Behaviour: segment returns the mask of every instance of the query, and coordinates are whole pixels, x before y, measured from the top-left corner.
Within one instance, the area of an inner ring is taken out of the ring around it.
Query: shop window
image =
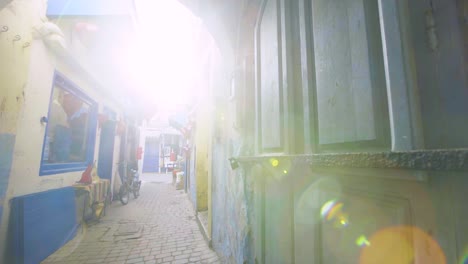
[[[51,100],[49,106],[48,121],[44,141],[41,164],[40,175],[47,175],[73,171],[84,170],[88,164],[92,162],[94,149],[95,139],[97,107],[96,103],[82,92],[70,81],[57,72],[54,77]]]

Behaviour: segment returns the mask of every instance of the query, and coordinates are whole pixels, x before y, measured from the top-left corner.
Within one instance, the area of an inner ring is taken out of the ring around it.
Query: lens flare
[[[323,205],[321,209],[321,213],[322,219],[326,220],[327,221],[333,222],[336,228],[340,228],[348,226],[349,222],[349,218],[347,214],[343,212],[343,208],[344,204],[340,202],[337,203],[336,200],[332,200],[327,202]]]
[[[298,223],[310,225],[311,224],[317,224],[323,221],[327,211],[332,207],[334,203],[341,194],[341,186],[335,179],[327,178],[320,178],[308,184],[304,183],[301,187],[307,186],[302,192],[297,201],[297,210],[295,210],[295,219]],[[296,173],[295,168],[293,173]],[[299,169],[299,173],[302,174],[300,171]]]
[[[271,160],[270,158],[270,164],[274,167],[278,167],[279,163],[279,160],[277,159],[272,158]]]
[[[343,215],[341,218],[340,223],[342,226],[347,226],[349,222],[348,223],[347,216]]]
[[[344,205],[343,203],[339,202],[338,203],[334,200],[327,202],[322,206],[321,213],[322,218],[323,218],[328,221],[338,218],[340,218],[339,220],[340,222],[343,218],[342,219],[343,214],[342,209]]]
[[[333,209],[333,207],[336,202],[336,200],[332,200],[327,202],[322,206],[321,210],[321,214],[322,218],[325,218],[328,213],[329,212],[332,207]]]
[[[460,261],[459,264],[468,264],[468,247],[467,245],[463,253]]]
[[[328,212],[326,216],[327,221],[328,220],[332,220],[336,218],[337,217],[341,216],[342,214],[343,203],[338,203],[332,207]]]
[[[404,264],[409,263],[442,264],[446,264],[446,259],[444,254],[438,243],[434,240],[425,232],[417,227],[403,226],[385,228],[378,231],[370,237],[369,242],[370,246],[361,248],[360,264],[371,264],[376,263],[387,264],[400,263]]]
[[[264,162],[264,167],[269,175],[271,175],[272,176],[268,178],[271,180],[281,181],[286,179],[288,175],[291,175],[293,169],[291,166],[291,162],[288,158],[283,158],[280,160],[276,158],[270,158]]]
[[[356,245],[361,246],[359,247],[370,246],[371,244],[367,238],[365,237],[367,236],[362,235],[356,239]]]

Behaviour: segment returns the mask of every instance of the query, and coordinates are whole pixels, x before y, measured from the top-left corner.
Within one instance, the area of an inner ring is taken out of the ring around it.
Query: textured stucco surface
[[[2,222],[3,208],[3,204],[6,192],[8,185],[10,172],[11,170],[11,166],[13,158],[13,152],[15,140],[15,135],[9,134],[0,134],[0,144],[1,148],[0,155],[0,226]]]
[[[228,161],[228,157],[225,146],[219,144],[214,146],[213,159],[212,200],[212,215],[213,219],[212,232],[212,242],[213,248],[232,263],[253,263],[253,257],[251,253],[251,249],[252,243],[250,222],[254,221],[251,218],[253,214],[252,207],[252,194],[251,183],[246,181],[245,172],[241,169],[231,171]]]
[[[2,153],[0,174],[0,201],[3,220],[0,227],[0,241],[5,241],[9,210],[8,201],[11,197],[69,186],[79,180],[82,172],[63,173],[44,177],[39,176],[40,163],[46,125],[40,122],[41,116],[47,116],[49,107],[54,71],[59,71],[72,81],[89,96],[99,103],[100,107],[106,106],[115,110],[122,108],[109,97],[103,94],[102,88],[83,67],[87,66],[73,63],[71,57],[75,56],[74,50],[70,50],[69,57],[56,56],[54,49],[46,45],[44,40],[33,35],[35,28],[45,21],[47,2],[41,0],[27,1],[15,0],[5,8],[0,10],[0,25],[9,27],[7,31],[0,34],[0,81],[1,85],[0,100],[0,148]],[[99,131],[96,135],[95,153],[97,153],[99,144]],[[0,263],[3,255],[4,245],[0,243]],[[14,150],[11,144],[14,140]]]
[[[429,170],[442,171],[446,170],[457,171],[463,171],[468,170],[468,149],[459,149],[455,150],[437,150],[401,152],[354,153],[332,154],[297,155],[293,156],[279,156],[274,158],[291,160],[295,164],[308,164],[312,166],[339,167],[368,168],[414,169],[419,170]],[[267,162],[271,157],[239,157],[240,163],[256,163]]]
[[[181,190],[176,190],[172,184],[172,174],[142,174],[143,185],[140,192],[141,196],[137,199],[130,199],[129,204],[124,206],[118,201],[113,202],[107,210],[107,214],[102,218],[100,222],[87,228],[78,233],[76,238],[47,258],[43,263],[63,264],[68,263],[74,264],[91,263],[125,264],[188,263],[224,263],[206,244],[195,219],[196,215],[186,194]],[[117,239],[113,241],[112,237],[119,227],[134,224],[143,228],[141,236],[133,239]]]

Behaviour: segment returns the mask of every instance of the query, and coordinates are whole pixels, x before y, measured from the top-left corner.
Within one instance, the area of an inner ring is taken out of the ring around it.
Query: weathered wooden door
[[[460,121],[461,116],[468,117],[465,57],[462,26],[457,8],[463,1],[439,1],[327,0],[264,0],[258,13],[255,36],[256,58],[256,108],[257,165],[249,172],[256,180],[254,236],[257,262],[265,263],[455,263],[463,258],[463,248],[467,243],[466,206],[462,205],[463,186],[468,186],[467,173],[442,164],[454,162],[455,156],[450,156],[450,148],[466,146],[466,139],[456,130],[465,131],[467,122]],[[435,154],[424,149],[447,148],[448,158],[441,157],[440,166],[427,165],[427,157]],[[431,54],[431,30],[431,16],[441,22],[436,40],[437,52]],[[438,3],[439,15],[429,14],[427,10],[434,9],[434,2]],[[444,104],[434,92],[450,98]],[[443,92],[444,83],[456,86]],[[426,109],[439,99],[433,112]],[[444,123],[453,131],[445,131]],[[453,98],[455,105],[447,105]],[[420,151],[417,157],[412,150]]]
[[[145,173],[151,173],[158,172],[159,170],[159,142],[157,138],[155,137],[147,137],[145,140],[144,158],[142,172]]]
[[[446,0],[426,0],[422,1],[409,1],[408,6],[411,19],[410,28],[414,42],[414,49],[417,79],[421,91],[420,96],[425,143],[426,147],[434,149],[441,148],[455,148],[468,147],[468,124],[466,120],[468,113],[468,95],[467,76],[468,51],[467,47],[468,39],[468,1]]]
[[[103,123],[101,130],[99,153],[98,173],[99,177],[110,180],[112,180],[112,173],[113,161],[114,149],[115,135],[116,121],[107,121]]]
[[[291,129],[294,124],[291,115],[291,93],[287,92],[292,90],[292,78],[289,74],[291,69],[288,65],[288,55],[290,55],[290,47],[286,35],[292,33],[287,28],[289,24],[285,21],[286,10],[285,5],[287,1],[273,0],[267,0],[262,3],[257,21],[256,38],[256,120],[257,150],[258,154],[267,153],[281,153],[285,154],[291,151]],[[257,241],[263,241],[256,247],[262,252],[257,254],[259,260],[265,263],[291,263],[293,246],[292,227],[292,198],[289,188],[291,182],[283,181],[277,181],[266,182],[258,199],[262,200],[260,210],[264,216],[264,220],[259,223],[262,238]],[[290,19],[289,14],[286,19]]]

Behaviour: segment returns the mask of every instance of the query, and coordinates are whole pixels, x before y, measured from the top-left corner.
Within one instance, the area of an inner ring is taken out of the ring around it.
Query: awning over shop
[[[47,16],[90,16],[113,15],[128,15],[134,13],[134,5],[132,0],[82,0],[78,1],[62,0],[49,0],[48,3]]]

